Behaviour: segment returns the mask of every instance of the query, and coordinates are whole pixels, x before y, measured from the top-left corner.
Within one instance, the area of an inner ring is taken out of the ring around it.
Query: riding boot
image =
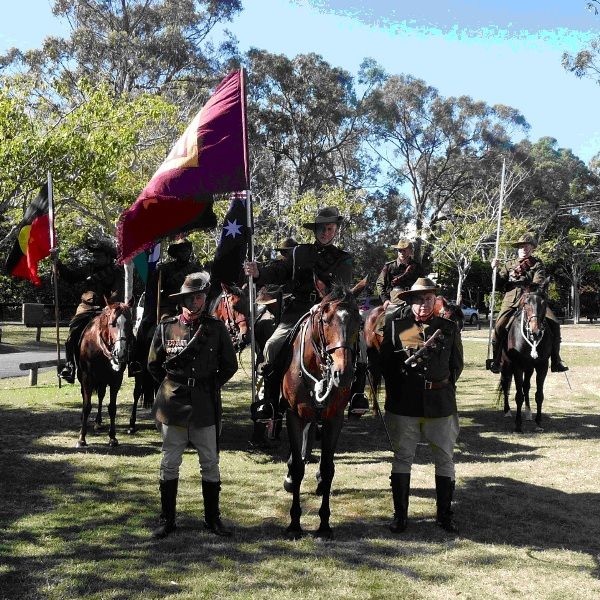
[[[219,536],[224,537],[228,537],[232,535],[231,530],[225,528],[220,518],[219,503],[219,496],[221,485],[220,481],[214,482],[203,480],[202,481],[202,489],[204,504],[204,510],[205,516],[204,518],[205,528]]]
[[[176,503],[178,483],[178,479],[160,481],[161,504],[162,508],[159,519],[161,524],[158,528],[153,531],[152,536],[157,539],[161,539],[166,537],[171,533],[176,530]]]
[[[435,475],[437,506],[437,514],[436,523],[446,531],[454,534],[458,533],[458,529],[453,519],[453,513],[451,506],[455,486],[455,482],[449,477]]]
[[[401,533],[405,531],[407,527],[407,517],[409,500],[410,486],[410,473],[392,473],[390,477],[393,497],[394,513],[394,518],[392,522],[389,526],[390,531],[394,533]]]
[[[267,423],[272,420],[276,420],[282,418],[278,410],[279,406],[280,392],[280,379],[279,374],[271,365],[265,364],[263,368],[263,385],[264,395],[263,400],[255,400],[251,405],[251,419],[256,422]]]
[[[553,338],[551,356],[551,372],[564,372],[569,370],[568,366],[563,362],[560,356],[560,348],[561,340],[560,327],[559,323],[548,318],[547,317],[546,321],[552,333]]]
[[[75,373],[74,352],[72,336],[70,333],[65,342],[65,358],[66,362],[62,368],[58,373],[60,377],[68,383],[73,384],[75,379]]]
[[[502,348],[505,335],[505,331],[503,327],[500,331],[495,331],[494,335],[492,339],[492,343],[493,357],[489,369],[492,373],[499,374],[501,370],[501,364]]]
[[[364,393],[367,373],[367,365],[364,363],[357,363],[355,373],[355,378],[350,391],[351,397],[348,409],[348,417],[358,418],[369,411],[369,403]]]

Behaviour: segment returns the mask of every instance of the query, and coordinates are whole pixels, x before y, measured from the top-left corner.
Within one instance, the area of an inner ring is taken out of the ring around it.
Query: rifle
[[[404,362],[405,366],[416,367],[417,364],[420,358],[423,358],[429,351],[429,349],[435,347],[437,339],[443,339],[442,329],[437,329],[430,338],[427,339],[422,347],[416,352],[412,355],[407,358]]]

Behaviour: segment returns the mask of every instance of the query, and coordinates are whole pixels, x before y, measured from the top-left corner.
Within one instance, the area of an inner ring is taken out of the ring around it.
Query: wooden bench
[[[48,367],[56,367],[65,365],[65,360],[61,359],[60,362],[56,359],[53,360],[37,361],[34,362],[22,363],[21,362],[19,366],[20,370],[29,370],[29,386],[36,386],[37,384],[38,372],[39,368]]]

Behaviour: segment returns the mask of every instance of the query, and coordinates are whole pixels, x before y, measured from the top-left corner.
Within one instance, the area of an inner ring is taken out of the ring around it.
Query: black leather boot
[[[547,318],[546,321],[551,331],[553,336],[551,358],[551,372],[564,372],[569,370],[568,366],[563,362],[560,356],[560,352],[561,336],[559,323],[551,319]]]
[[[219,536],[228,537],[233,533],[225,527],[220,519],[219,502],[219,495],[221,486],[221,482],[213,482],[202,480],[202,490],[204,503],[205,519],[205,528]]]
[[[152,536],[157,539],[162,539],[166,537],[171,533],[176,530],[176,502],[178,483],[178,479],[172,479],[174,480],[160,481],[161,504],[162,508],[160,518],[160,526],[153,531]]]
[[[278,411],[280,392],[280,380],[279,373],[270,365],[265,365],[263,369],[263,384],[264,396],[263,400],[257,400],[252,403],[251,408],[251,417],[253,421],[261,423],[267,423],[272,420],[282,419]]]
[[[502,349],[503,335],[496,332],[492,340],[492,346],[493,356],[492,361],[490,364],[489,369],[492,373],[499,374],[501,371],[501,363]]]
[[[407,518],[410,489],[410,473],[392,473],[390,477],[393,497],[394,513],[394,518],[392,522],[389,526],[390,531],[394,533],[401,533],[405,531],[407,527]]]
[[[348,416],[357,418],[369,411],[369,403],[364,393],[367,371],[367,365],[363,363],[358,363],[356,366],[354,383],[353,381],[350,394],[351,396],[348,409]]]
[[[435,475],[437,506],[437,514],[436,523],[447,532],[457,534],[459,529],[454,522],[453,517],[453,513],[451,506],[455,486],[455,482],[449,477]]]

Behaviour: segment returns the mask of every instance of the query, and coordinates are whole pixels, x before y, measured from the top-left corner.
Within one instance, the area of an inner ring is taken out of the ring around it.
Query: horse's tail
[[[497,394],[496,407],[504,405],[504,398],[505,394],[508,397],[510,391],[512,379],[512,375],[510,370],[507,365],[504,358],[503,358],[501,362],[501,368],[500,377],[497,388]]]

